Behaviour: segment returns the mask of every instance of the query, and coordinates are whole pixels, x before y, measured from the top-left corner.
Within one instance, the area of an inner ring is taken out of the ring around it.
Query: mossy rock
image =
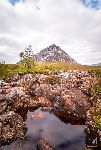
[[[20,87],[25,87],[29,85],[29,82],[24,82],[17,85]]]
[[[54,85],[55,84],[59,84],[59,78],[57,76],[53,75],[50,76],[45,78],[44,84],[49,84]]]

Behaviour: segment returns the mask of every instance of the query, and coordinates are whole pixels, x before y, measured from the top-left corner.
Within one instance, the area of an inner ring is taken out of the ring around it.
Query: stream
[[[84,131],[85,127],[84,123],[81,122],[76,119],[75,117],[64,114],[63,113],[58,111],[59,110],[55,110],[51,112],[47,111],[42,111],[40,107],[39,109],[36,110],[32,109],[19,112],[25,122],[28,129],[26,136],[27,137],[25,140],[21,140],[19,139],[9,145],[2,146],[1,149],[4,150],[37,150],[36,146],[38,141],[38,140],[43,139],[47,140],[49,143],[53,148],[53,150],[84,150],[85,146],[86,148],[85,141],[85,133]],[[38,113],[42,114],[42,118],[40,117],[41,118],[36,117],[32,119],[31,118],[32,115],[36,116]]]

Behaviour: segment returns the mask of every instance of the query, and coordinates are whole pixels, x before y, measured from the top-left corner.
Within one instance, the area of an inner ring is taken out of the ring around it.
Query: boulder
[[[44,112],[50,112],[54,111],[54,107],[52,106],[50,107],[42,107],[40,110]]]
[[[63,91],[69,88],[68,87],[66,84],[57,84],[53,85],[49,84],[33,84],[35,85],[31,85],[33,86],[29,88],[31,89],[29,89],[32,94],[33,92],[33,96],[34,94],[37,98],[40,97],[45,97],[45,98],[50,100],[50,101],[54,103],[55,100],[57,100],[61,93],[61,91]]]
[[[58,107],[59,106],[61,110],[68,111],[71,113],[69,114],[73,114],[78,116],[81,117],[85,118],[86,116],[86,112],[89,110],[90,106],[89,101],[88,103],[86,95],[82,92],[82,91],[78,89],[73,88],[71,89],[70,89],[66,91],[67,93],[68,94],[61,93],[60,100],[59,99],[59,103]]]
[[[87,120],[84,120],[75,116],[72,115],[68,113],[68,116],[67,113],[63,112],[65,111],[60,111],[56,109],[53,109],[55,110],[51,113],[55,113],[53,114],[63,122],[66,124],[70,123],[72,125],[84,125],[86,121]]]
[[[22,138],[23,139],[25,138],[25,134],[27,130],[26,124],[24,123],[22,117],[20,116],[16,113],[12,111],[8,111],[10,112],[4,113],[4,114],[0,116],[0,141],[1,145],[8,144],[14,141],[18,138]]]
[[[0,89],[6,89],[10,88],[10,84],[5,82],[6,81],[0,80]]]
[[[1,94],[0,95],[0,102],[6,101],[5,100],[5,95]]]
[[[4,102],[0,102],[0,115],[4,113],[7,109],[7,104],[4,100]]]
[[[35,100],[31,99],[29,102],[29,108],[34,108],[37,107],[35,108],[42,107],[49,107],[50,106],[51,108],[52,105],[49,100],[43,97],[40,97]]]
[[[68,85],[64,84],[57,84],[53,85],[47,84],[37,84],[33,85],[30,89],[36,97],[40,97],[40,96],[45,98],[51,102],[54,106],[55,107],[59,108],[60,109],[68,112],[68,111],[72,114],[74,114],[80,117],[86,118],[84,117],[86,117],[86,113],[87,111],[90,107],[87,97],[81,90],[74,87],[68,87]]]
[[[17,109],[21,108],[25,108],[28,107],[29,101],[30,98],[24,93],[26,92],[24,92],[19,88],[18,87],[14,88],[10,93],[8,93],[5,97],[6,102]]]
[[[0,115],[4,113],[7,109],[7,104],[5,100],[5,95],[0,94]]]
[[[16,82],[20,79],[20,75],[16,74],[14,75],[9,77],[4,81],[8,83],[15,82]]]
[[[50,145],[46,140],[42,139],[43,140],[39,140],[37,144],[37,150],[53,150],[51,146]]]
[[[27,83],[31,81],[32,77],[32,74],[27,74],[23,75],[23,76],[18,79],[20,80],[17,80],[17,84],[19,84],[26,83],[27,81]]]
[[[73,87],[75,87],[79,89],[83,92],[88,95],[92,94],[88,92],[90,92],[89,89],[90,87],[96,79],[93,73],[92,74],[87,71],[83,71],[75,70],[74,71],[70,70],[66,72],[60,72],[58,75],[60,79],[60,83],[64,84],[68,84],[68,86],[72,88]]]
[[[43,118],[44,117],[43,113],[39,113],[36,115],[32,114],[31,117],[31,119],[36,118]]]

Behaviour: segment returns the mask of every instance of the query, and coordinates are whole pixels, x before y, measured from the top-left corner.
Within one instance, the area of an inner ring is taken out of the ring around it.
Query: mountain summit
[[[75,60],[73,59],[64,51],[58,46],[57,46],[54,44],[52,44],[52,45],[42,50],[38,53],[35,55],[34,56],[35,61],[50,62],[58,61],[59,62],[75,62]]]

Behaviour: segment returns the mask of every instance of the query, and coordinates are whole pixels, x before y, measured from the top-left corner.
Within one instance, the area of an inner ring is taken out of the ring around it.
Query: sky
[[[101,0],[4,0],[0,1],[0,60],[4,60],[7,63],[16,63],[20,60],[19,53],[23,51],[29,45],[31,45],[34,54],[38,53],[39,51],[53,44],[55,44],[65,51],[77,62],[81,64],[89,65],[99,63],[101,63]]]

